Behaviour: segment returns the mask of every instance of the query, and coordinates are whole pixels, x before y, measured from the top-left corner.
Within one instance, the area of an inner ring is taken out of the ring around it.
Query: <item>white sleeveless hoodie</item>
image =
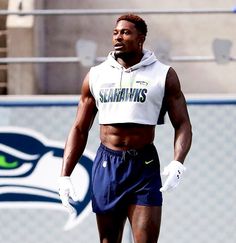
[[[145,50],[144,55],[141,61],[133,66],[126,69],[115,60],[114,56],[114,52],[110,52],[107,59],[102,63],[90,69],[89,82],[90,90],[95,99],[99,114],[99,124],[129,123],[133,123],[154,125],[163,123],[163,122],[160,116],[164,94],[166,77],[169,68],[170,67],[159,62],[153,52]]]

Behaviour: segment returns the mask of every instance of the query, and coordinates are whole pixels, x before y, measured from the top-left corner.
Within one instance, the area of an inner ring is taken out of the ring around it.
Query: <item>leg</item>
[[[118,213],[96,214],[96,216],[98,228],[100,238],[100,242],[103,243],[120,243],[122,239],[123,231],[126,219],[126,215],[124,215],[120,212]]]
[[[160,228],[161,220],[161,207],[159,206],[146,206],[134,205],[130,205],[128,211],[128,217],[130,222],[135,243],[156,243],[158,240]]]

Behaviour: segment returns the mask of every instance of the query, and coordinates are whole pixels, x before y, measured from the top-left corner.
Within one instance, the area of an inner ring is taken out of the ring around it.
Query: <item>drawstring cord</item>
[[[122,160],[124,160],[125,161],[128,154],[130,157],[134,157],[138,155],[138,151],[134,149],[129,149],[131,150],[126,150],[122,152]]]
[[[120,80],[119,85],[121,89],[122,87],[123,73],[125,72],[123,66],[121,69],[121,70]],[[130,79],[131,81],[132,74],[131,74],[133,70],[132,68],[129,68],[126,72],[129,72],[130,74]]]
[[[123,72],[124,72],[122,67],[121,71],[120,80],[120,88],[122,88],[122,84]]]

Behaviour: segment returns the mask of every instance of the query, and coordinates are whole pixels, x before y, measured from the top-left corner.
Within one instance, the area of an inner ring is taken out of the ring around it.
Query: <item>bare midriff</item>
[[[146,145],[153,143],[155,132],[155,126],[153,125],[146,125],[131,123],[125,124],[118,124],[100,125],[100,135],[101,143],[107,147],[114,150],[119,150],[138,149],[142,148]]]

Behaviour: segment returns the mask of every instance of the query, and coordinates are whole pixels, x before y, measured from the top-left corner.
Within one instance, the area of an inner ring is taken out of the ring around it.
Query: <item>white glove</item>
[[[170,191],[176,187],[177,187],[183,174],[186,169],[181,162],[174,160],[173,160],[165,167],[161,175],[168,176],[164,184],[160,189],[161,192]]]
[[[78,201],[75,191],[72,184],[71,180],[69,176],[61,176],[58,181],[59,191],[59,195],[63,205],[68,209],[69,213],[71,213],[71,214],[75,212],[75,210],[69,202],[69,198],[71,197],[74,201]]]

